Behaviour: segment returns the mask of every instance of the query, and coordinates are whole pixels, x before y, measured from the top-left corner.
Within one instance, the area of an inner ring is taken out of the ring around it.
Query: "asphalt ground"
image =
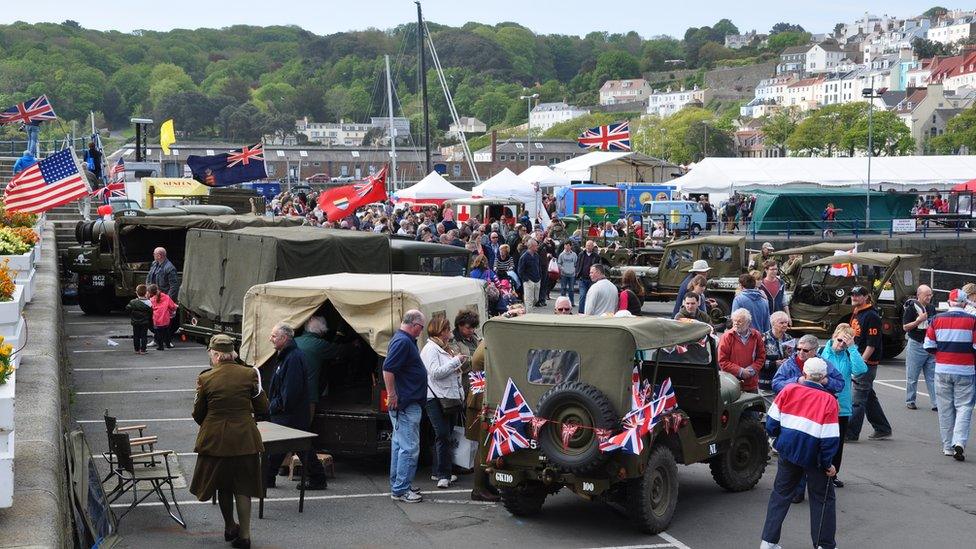
[[[775,474],[775,459],[754,491],[735,494],[725,492],[713,482],[706,464],[679,468],[679,503],[671,527],[659,536],[642,535],[632,528],[620,511],[605,504],[588,502],[566,491],[548,498],[541,515],[530,520],[513,518],[500,506],[469,501],[470,477],[465,475],[450,490],[437,490],[426,469],[419,471],[416,483],[425,491],[422,504],[401,504],[389,499],[387,459],[337,459],[328,490],[307,493],[304,513],[298,514],[296,483],[281,477],[265,503],[265,519],[257,519],[257,501],[253,503],[252,538],[253,547],[542,547],[591,548],[600,547],[723,548],[758,547],[767,502]],[[186,490],[195,462],[193,447],[197,426],[190,418],[196,374],[208,366],[203,346],[178,342],[176,349],[139,356],[131,348],[130,329],[126,316],[87,317],[76,307],[65,307],[64,311],[72,395],[71,416],[85,431],[95,456],[107,449],[102,415],[106,408],[124,423],[149,423],[149,434],[159,435],[159,448],[176,450],[185,480],[175,492],[189,526],[185,531],[170,519],[157,501],[149,499],[122,519],[119,529],[127,548],[164,547],[180,548],[229,547],[222,539],[222,520],[217,507],[198,501]],[[866,423],[861,442],[847,446],[841,476],[847,487],[838,490],[838,542],[841,547],[885,548],[918,547],[973,547],[976,531],[976,451],[963,464],[941,455],[937,415],[929,409],[924,383],[920,385],[919,410],[907,410],[904,405],[904,363],[900,357],[880,367],[876,389],[895,432],[890,440],[866,441],[871,428]],[[783,547],[809,547],[810,503],[795,505],[785,523]],[[650,304],[644,309],[652,314],[670,310],[670,305]],[[127,496],[116,503],[115,512],[120,515],[129,501]],[[96,460],[107,473],[103,459]]]

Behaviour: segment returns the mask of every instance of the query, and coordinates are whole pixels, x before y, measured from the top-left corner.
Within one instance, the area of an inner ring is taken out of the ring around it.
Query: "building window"
[[[454,177],[460,177],[461,175],[461,165],[459,164],[454,164],[452,168],[452,172]]]
[[[536,149],[543,149],[543,144],[538,142],[537,141],[534,145]]]
[[[515,143],[516,148],[518,149],[522,149],[524,148],[524,144],[522,143]]]
[[[348,165],[344,164],[340,165],[340,172],[342,177],[346,177],[349,173],[349,169]]]
[[[525,159],[525,155],[523,154],[518,155],[518,161],[524,161]]]
[[[498,156],[498,160],[503,162],[506,161],[506,155],[502,154],[501,154],[499,155]]]
[[[529,155],[529,160],[531,161],[535,161],[536,159],[536,155]]]

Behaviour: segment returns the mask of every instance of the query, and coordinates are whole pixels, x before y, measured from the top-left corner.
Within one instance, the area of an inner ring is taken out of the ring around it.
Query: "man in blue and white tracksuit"
[[[768,413],[766,427],[768,435],[776,439],[775,447],[779,454],[778,469],[769,501],[760,549],[778,549],[782,526],[792,501],[795,489],[802,478],[806,478],[810,497],[811,537],[815,548],[835,549],[835,498],[832,490],[828,490],[828,479],[837,473],[832,461],[839,447],[838,401],[824,386],[828,379],[826,361],[817,357],[806,359],[803,365],[804,376],[800,380],[785,387],[777,396]]]

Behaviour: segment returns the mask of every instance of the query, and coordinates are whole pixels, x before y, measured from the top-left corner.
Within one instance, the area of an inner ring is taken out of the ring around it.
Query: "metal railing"
[[[976,273],[971,273],[943,270],[923,268],[919,270],[922,274],[927,273],[929,278],[928,285],[935,292],[942,293],[948,295],[952,288],[960,287],[967,282],[976,282]],[[951,277],[957,282],[962,282],[950,284],[950,289],[936,288],[936,275],[940,275],[940,279]]]
[[[0,141],[0,157],[20,158],[27,147],[27,140],[8,140],[6,141]],[[40,140],[38,143],[40,156],[44,156],[62,149],[65,140],[61,139],[59,140]],[[82,152],[87,148],[90,138],[86,137],[79,137],[71,140],[72,148],[77,152]]]
[[[976,219],[916,219],[914,232],[900,226],[906,218],[872,219],[870,229],[865,229],[863,220],[846,220],[829,224],[823,221],[769,221],[765,220],[759,223],[753,221],[733,223],[714,221],[705,232],[709,234],[730,234],[747,235],[754,239],[765,236],[783,237],[787,240],[797,237],[819,237],[824,240],[832,239],[844,235],[848,235],[855,239],[867,235],[886,235],[890,237],[917,234],[924,237],[930,234],[953,235],[958,238],[966,234],[976,232]]]

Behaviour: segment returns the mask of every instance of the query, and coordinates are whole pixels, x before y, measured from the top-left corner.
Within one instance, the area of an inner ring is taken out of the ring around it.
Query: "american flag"
[[[512,379],[509,377],[501,402],[496,410],[493,422],[489,430],[490,445],[488,451],[487,462],[522,449],[530,447],[526,429],[534,415]]]
[[[578,138],[579,146],[583,148],[593,148],[604,151],[631,151],[629,121],[624,121],[588,129],[581,134]]]
[[[125,183],[125,167],[124,158],[120,156],[117,161],[112,167],[110,171],[110,179],[117,183]]]
[[[63,149],[19,173],[8,185],[4,193],[4,199],[7,210],[31,213],[40,213],[88,195],[90,191],[87,181],[79,171],[77,159],[71,149]]]
[[[481,371],[473,371],[468,373],[470,384],[470,388],[471,394],[479,394],[484,393],[486,386],[485,372]]]
[[[677,407],[677,402],[675,393],[670,378],[666,378],[657,389],[656,399],[663,401],[663,406],[666,411]]]
[[[6,109],[0,112],[0,125],[19,123],[26,125],[36,125],[44,121],[58,119],[46,95],[42,95]]]

